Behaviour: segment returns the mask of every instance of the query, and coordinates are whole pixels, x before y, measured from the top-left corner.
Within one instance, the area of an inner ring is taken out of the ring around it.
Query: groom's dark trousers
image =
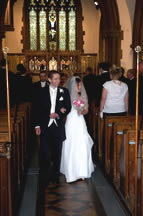
[[[47,128],[47,131],[43,131],[41,134],[41,138],[40,155],[40,171],[44,174],[48,176],[46,177],[50,180],[57,180],[59,175],[60,165],[61,158],[62,144],[63,140],[59,139],[60,136],[59,135],[60,132],[58,126],[53,122],[51,126]]]

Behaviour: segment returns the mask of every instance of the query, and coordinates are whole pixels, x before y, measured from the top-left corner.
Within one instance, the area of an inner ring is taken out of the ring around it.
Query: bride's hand
[[[82,113],[84,115],[86,115],[88,113],[88,109],[84,109]]]
[[[80,110],[78,110],[78,114],[81,115],[82,113],[82,111]]]

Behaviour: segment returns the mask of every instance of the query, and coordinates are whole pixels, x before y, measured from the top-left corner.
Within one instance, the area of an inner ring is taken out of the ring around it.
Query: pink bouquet
[[[77,99],[73,101],[73,105],[75,109],[79,111],[83,111],[85,106],[85,102],[81,99]]]

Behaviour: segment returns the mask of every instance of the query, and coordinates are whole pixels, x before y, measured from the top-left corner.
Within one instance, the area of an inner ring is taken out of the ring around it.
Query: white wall
[[[5,46],[9,47],[9,53],[21,53],[23,48],[23,46],[21,42],[22,38],[21,32],[23,24],[22,20],[22,16],[23,2],[25,0],[17,0],[15,4],[14,5],[14,31],[6,32],[6,36],[3,40],[3,47],[5,47]]]
[[[126,0],[127,6],[128,8],[131,21],[132,29],[133,29],[134,16],[135,10],[135,6],[136,0]]]
[[[133,20],[135,4],[135,0],[117,0],[118,7],[120,19],[121,30],[123,31],[123,39],[121,43],[122,55],[121,66],[122,66],[126,69],[132,68],[133,64],[133,53],[131,48],[130,47],[131,43],[132,45],[132,36]]]
[[[83,31],[85,31],[85,34],[83,38],[84,42],[84,52],[87,53],[98,53],[99,49],[99,34],[100,16],[101,18],[100,10],[97,10],[94,4],[93,0],[81,0],[82,4],[82,11],[84,19],[83,22]]]

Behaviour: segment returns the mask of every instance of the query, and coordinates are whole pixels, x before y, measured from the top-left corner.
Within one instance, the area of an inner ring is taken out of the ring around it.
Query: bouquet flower
[[[77,99],[73,101],[73,105],[76,110],[79,111],[83,111],[85,107],[85,102],[81,99]]]

